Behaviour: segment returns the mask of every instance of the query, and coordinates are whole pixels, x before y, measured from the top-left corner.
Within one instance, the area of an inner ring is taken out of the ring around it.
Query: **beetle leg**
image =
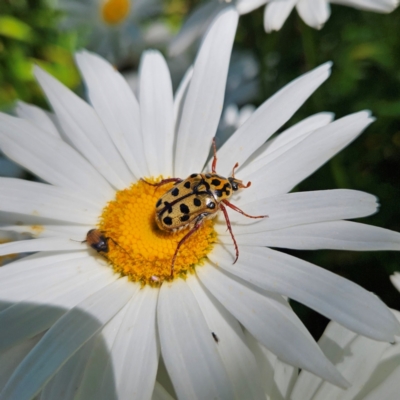
[[[247,217],[250,218],[258,219],[259,218],[267,218],[268,216],[269,215],[253,216],[252,216],[246,213],[240,209],[236,206],[231,203],[227,200],[222,200],[223,203],[229,207],[237,212],[238,212]]]
[[[180,248],[185,241],[194,233],[200,228],[204,220],[204,216],[200,215],[197,219],[196,223],[195,224],[186,235],[182,238],[178,244],[173,257],[171,265],[171,278],[173,277],[174,271],[174,266],[176,258]]]
[[[175,182],[177,183],[182,182],[182,179],[178,178],[172,178],[164,179],[157,183],[151,183],[142,178],[140,180],[144,182],[149,185],[154,186],[158,188],[158,187],[166,184],[171,182]]]
[[[215,136],[212,141],[213,150],[214,156],[213,155],[212,169],[212,173],[214,173],[216,172],[217,156],[216,144],[215,138]]]
[[[219,207],[222,211],[224,215],[228,229],[232,238],[234,245],[236,253],[236,257],[233,263],[234,265],[238,259],[239,255],[239,251],[238,246],[232,231],[231,225],[227,211],[224,205],[220,203]]]

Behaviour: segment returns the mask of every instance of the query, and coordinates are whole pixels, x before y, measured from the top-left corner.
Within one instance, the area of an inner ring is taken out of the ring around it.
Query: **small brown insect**
[[[88,231],[86,238],[82,243],[86,243],[95,250],[99,253],[101,252],[108,253],[109,249],[108,242],[110,238],[105,236],[103,232],[102,232],[98,229],[92,229]],[[113,242],[115,243],[114,239]]]
[[[213,332],[211,332],[213,338],[216,343],[219,343],[219,339],[217,335]]]

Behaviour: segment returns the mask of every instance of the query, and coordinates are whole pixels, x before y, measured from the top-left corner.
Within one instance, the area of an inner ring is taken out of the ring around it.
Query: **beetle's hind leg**
[[[239,255],[239,251],[237,243],[234,236],[229,218],[228,213],[224,205],[221,203],[219,206],[219,207],[222,211],[224,215],[227,226],[234,244],[236,255],[235,259],[233,263],[234,265],[238,259]]]
[[[268,215],[252,216],[246,213],[236,206],[231,203],[227,200],[222,200],[223,203],[227,206],[239,213],[249,218],[257,219],[264,218],[268,218]]]
[[[171,278],[173,278],[175,261],[178,254],[180,248],[184,243],[184,242],[192,236],[201,226],[204,221],[205,217],[203,214],[202,214],[198,216],[196,221],[194,225],[189,231],[179,242],[176,249],[172,260],[171,267]]]
[[[173,182],[178,183],[182,182],[182,179],[178,178],[172,178],[164,179],[157,183],[153,183],[149,182],[142,178],[140,180],[151,186],[155,187],[155,193],[159,187],[168,183]]]

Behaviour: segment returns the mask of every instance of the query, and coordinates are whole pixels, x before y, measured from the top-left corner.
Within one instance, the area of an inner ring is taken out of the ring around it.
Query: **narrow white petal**
[[[271,352],[263,346],[246,330],[245,331],[246,339],[249,346],[255,356],[260,376],[262,377],[264,390],[267,396],[267,399],[285,399],[290,392],[298,376],[298,369],[279,360],[276,355]]]
[[[15,369],[17,368],[20,363],[41,338],[44,335],[40,334],[34,337],[23,342],[18,345],[8,349],[0,353],[0,393]]]
[[[266,195],[271,196],[282,193],[286,193],[316,170],[332,157],[355,139],[368,125],[374,121],[369,112],[363,111],[345,117],[335,121],[325,127],[318,129],[298,144],[287,151],[267,164],[262,168],[246,177],[245,171],[241,172],[241,179],[251,180],[254,187],[258,189],[263,188],[268,188],[268,192],[264,191]],[[247,195],[245,190],[242,197]]]
[[[264,28],[266,32],[279,31],[294,7],[298,0],[285,0],[277,1],[272,1],[271,3],[267,4],[264,13]]]
[[[54,185],[69,188],[75,191],[84,193],[88,197],[102,204],[114,196],[114,191],[111,187],[89,162],[73,148],[61,140],[42,131],[30,122],[4,114],[0,113],[0,146],[2,150],[10,159],[23,166],[44,180]]]
[[[272,135],[292,116],[305,101],[329,76],[331,72],[331,63],[328,62],[294,80],[261,105],[243,125],[227,140],[218,153],[218,163],[217,168],[218,172],[224,176],[228,175],[232,168],[235,162],[242,164]]]
[[[132,296],[134,285],[130,285],[127,279],[122,278],[91,296],[62,317],[46,334],[20,365],[9,380],[2,393],[2,400],[14,399],[25,400],[30,400],[78,349],[100,330],[102,326],[120,310]]]
[[[31,234],[33,238],[52,237],[62,237],[82,242],[86,238],[87,232],[93,228],[93,224],[89,225],[68,225],[62,222],[59,224],[53,224],[48,220],[43,220],[39,224],[40,218],[35,217],[31,218],[30,216],[18,214],[11,214],[14,218],[13,224],[17,223],[18,225],[0,225],[0,231],[11,231],[23,234],[26,233]],[[27,225],[29,219],[31,223]],[[8,217],[12,217],[10,213]],[[20,226],[19,222],[23,223]]]
[[[236,8],[238,11],[240,15],[246,14],[260,7],[269,1],[267,0],[237,0],[236,3]]]
[[[210,27],[204,39],[194,64],[194,70],[183,109],[182,117],[176,141],[175,169],[174,174],[179,177],[187,177],[190,173],[202,170],[210,149],[212,138],[216,132],[223,106],[225,87],[231,51],[238,20],[238,14],[234,9],[229,8],[221,12]]]
[[[74,146],[104,177],[111,184],[116,188],[123,189],[130,184],[133,178],[122,158],[116,149],[105,127],[92,107],[76,95],[53,77],[38,67],[34,67],[34,72],[37,79],[45,93],[54,111],[57,116],[64,133],[68,139]]]
[[[86,51],[82,51],[76,54],[76,58],[77,64],[83,76],[87,89],[89,99],[97,114],[106,128],[111,138],[135,177],[138,178],[148,175],[148,172],[143,152],[143,148],[140,125],[140,113],[138,101],[122,75],[109,63],[104,59],[97,55]]]
[[[248,214],[253,216],[268,215],[268,218],[260,219],[255,219],[249,218],[233,210],[229,212],[229,217],[231,222],[236,224],[233,228],[235,234],[247,234],[268,231],[305,224],[343,219],[358,218],[370,215],[377,211],[378,206],[376,197],[370,194],[364,192],[347,189],[334,189],[332,190],[305,192],[297,192],[270,197],[246,203],[246,200],[252,200],[249,195],[235,203]],[[225,219],[221,218],[217,228],[221,227],[225,235],[229,234],[224,228],[226,225]],[[259,196],[257,192],[253,196],[255,197]]]
[[[183,105],[186,97],[189,86],[193,73],[193,67],[191,66],[186,72],[181,81],[175,94],[174,99],[173,111],[174,117],[174,131],[176,135],[179,128],[180,120],[182,116]]]
[[[258,291],[257,288],[249,286],[242,281],[229,276],[215,267],[209,266],[197,269],[197,273],[201,281],[211,292],[254,337],[275,354],[283,361],[316,374],[333,383],[342,387],[348,387],[347,382],[324,356],[318,346],[297,317],[284,301],[281,296],[270,293]]]
[[[395,272],[394,274],[390,276],[391,281],[392,283],[400,293],[400,274],[399,272]]]
[[[247,175],[257,170],[292,147],[295,146],[307,136],[317,129],[327,125],[333,121],[334,114],[326,112],[322,112],[309,117],[294,125],[278,135],[277,137],[260,146],[247,160],[245,164]]]
[[[61,138],[59,133],[56,127],[47,112],[40,108],[36,106],[28,104],[22,101],[18,101],[15,110],[17,116],[21,118],[31,122],[37,126],[38,128],[51,135],[58,138]]]
[[[338,250],[368,251],[393,250],[400,251],[400,233],[377,227],[350,221],[331,221],[318,223],[301,225],[275,230],[239,235],[235,232],[235,236],[239,245],[276,247],[303,250],[331,249]],[[232,244],[230,236],[218,236],[222,243]]]
[[[154,400],[174,400],[170,394],[166,391],[162,385],[157,382],[156,381],[153,394],[151,399]]]
[[[218,342],[216,346],[223,362],[226,370],[231,381],[234,392],[237,399],[261,399],[263,395],[263,391],[261,382],[254,356],[246,345],[246,340],[242,330],[237,320],[218,303],[213,298],[208,295],[195,276],[190,276],[186,281],[195,296],[205,318],[210,331],[216,335]]]
[[[74,400],[78,388],[82,379],[83,374],[86,367],[86,364],[93,349],[93,347],[96,339],[92,338],[79,349],[61,368],[45,387],[41,393],[40,400],[53,400],[57,399],[68,400]]]
[[[81,250],[84,248],[84,244],[63,238],[42,238],[38,239],[23,240],[9,243],[0,244],[0,256],[3,255],[17,253],[44,251],[76,250]]]
[[[87,362],[83,377],[74,400],[85,400],[89,399],[106,400],[117,399],[114,374],[111,358],[111,350],[120,326],[125,316],[128,304],[126,304],[105,326],[100,333],[95,336],[93,350]],[[140,285],[134,285],[138,291]]]
[[[0,210],[10,212],[32,215],[40,217],[83,224],[95,225],[102,208],[88,201],[84,200],[82,196],[77,196],[75,193],[68,189],[35,182],[11,178],[0,178],[0,185],[2,189],[0,193]]]
[[[330,398],[334,399],[349,400],[356,399],[360,393],[363,386],[368,382],[384,351],[391,344],[378,342],[354,334],[332,321],[328,326],[320,340],[319,344],[324,353],[336,366],[341,373],[348,379],[352,386],[345,391],[309,373],[302,371],[290,397],[293,400],[324,400]]]
[[[325,23],[329,19],[330,13],[330,8],[328,0],[299,0],[296,6],[297,11],[305,23],[313,28],[320,29]]]
[[[174,37],[169,45],[168,52],[169,56],[173,57],[179,55],[189,48],[196,40],[202,36],[218,13],[227,6],[213,0],[197,7],[186,20],[178,34]]]
[[[331,3],[335,4],[339,4],[353,7],[359,9],[363,10],[367,10],[376,12],[389,13],[393,11],[399,4],[398,0],[330,0]]]
[[[150,51],[146,51],[142,57],[139,76],[139,93],[143,146],[148,168],[150,175],[155,176],[163,175],[167,177],[172,175],[172,156],[174,140],[173,121],[173,103],[172,84],[170,74],[165,60],[159,51],[154,50]]]
[[[112,354],[114,369],[116,390],[118,399],[124,399],[128,400],[134,397],[142,400],[151,399],[153,391],[157,370],[159,354],[160,350],[156,332],[156,315],[157,299],[159,290],[147,286],[137,292],[130,301],[123,321],[118,331],[112,350]]]
[[[112,272],[99,270],[96,274],[91,271],[82,272],[54,285],[23,301],[17,303],[0,313],[0,320],[2,328],[0,331],[0,348],[3,349],[13,346],[49,328],[64,314],[71,308],[116,279],[116,275],[112,276]]]
[[[176,280],[172,284],[164,283],[160,290],[157,312],[161,349],[166,366],[178,397],[182,399],[212,399],[217,398],[230,399],[234,398],[230,382],[206,322],[197,302],[191,290],[183,280]]]
[[[260,288],[287,296],[302,303],[354,331],[377,340],[390,342],[394,340],[394,335],[400,334],[400,326],[391,312],[377,296],[348,280],[312,264],[292,256],[268,248],[240,246],[240,259],[232,266],[233,246],[226,245],[225,248],[218,247],[208,256],[211,260],[225,270]]]

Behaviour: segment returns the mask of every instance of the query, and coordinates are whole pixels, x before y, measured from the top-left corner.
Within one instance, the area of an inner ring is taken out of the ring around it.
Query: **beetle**
[[[214,218],[217,214],[220,209],[223,214],[235,247],[236,257],[233,264],[235,264],[239,256],[239,250],[233,233],[226,206],[247,217],[256,219],[269,217],[268,215],[254,216],[249,215],[228,201],[232,195],[240,189],[250,188],[251,182],[249,182],[245,185],[240,179],[235,178],[235,169],[240,165],[236,163],[232,171],[232,175],[227,178],[216,174],[217,158],[216,144],[214,136],[212,143],[214,153],[211,173],[194,173],[184,180],[177,178],[172,178],[164,179],[157,183],[151,183],[141,179],[146,183],[156,187],[156,191],[161,186],[174,181],[174,186],[157,200],[155,217],[157,225],[161,230],[173,232],[189,227],[189,232],[182,238],[178,244],[172,259],[171,268],[171,277],[173,277],[174,265],[176,258],[180,248],[189,237],[199,229],[205,220]]]

